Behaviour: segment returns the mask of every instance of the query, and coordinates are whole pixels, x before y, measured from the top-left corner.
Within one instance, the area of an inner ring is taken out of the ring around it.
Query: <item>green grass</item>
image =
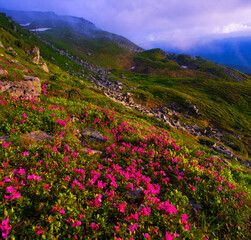
[[[216,152],[198,143],[198,139],[186,133],[173,129],[151,117],[121,107],[121,105],[110,100],[99,91],[92,88],[88,82],[68,74],[69,69],[65,69],[64,57],[60,56],[33,36],[37,44],[41,44],[41,54],[49,66],[50,74],[45,73],[30,61],[25,49],[32,41],[26,31],[21,45],[17,42],[19,31],[15,33],[8,27],[8,23],[4,21],[6,30],[1,29],[1,41],[7,46],[12,46],[19,55],[13,56],[1,48],[1,66],[11,74],[18,72],[16,76],[11,75],[9,80],[19,81],[23,73],[18,67],[23,66],[29,70],[29,74],[40,78],[47,95],[42,94],[40,101],[14,99],[7,94],[0,93],[0,136],[10,136],[8,140],[0,143],[0,225],[5,229],[9,239],[75,239],[110,239],[114,237],[128,239],[132,237],[139,240],[148,235],[153,239],[162,239],[169,234],[180,234],[179,239],[249,239],[248,222],[250,218],[251,196],[251,171],[233,159],[227,159],[229,167],[218,159],[211,158]],[[185,108],[184,100],[189,99],[201,109],[203,116],[216,124],[229,125],[231,129],[240,125],[244,127],[246,136],[239,140],[230,136],[223,141],[232,143],[231,147],[245,154],[250,141],[248,134],[248,114],[249,81],[239,84],[216,78],[179,78],[131,73],[124,70],[113,70],[112,75],[113,79],[119,79],[122,73],[127,77],[123,81],[130,87],[137,86],[133,93],[143,99],[169,104],[174,101]],[[78,132],[92,127],[108,139],[102,143],[85,138],[79,142]],[[34,141],[23,134],[41,130],[54,137],[52,141]],[[145,190],[141,198],[135,200],[128,197],[130,186],[141,187]],[[188,204],[192,199],[203,207],[196,214]],[[102,151],[102,155],[83,153],[83,148]],[[161,61],[161,55],[156,52],[151,61]],[[17,59],[21,64],[9,64],[11,59]],[[52,56],[63,65],[53,64]],[[209,143],[210,139],[200,139],[201,143]],[[226,82],[229,89],[220,91]],[[45,57],[43,50],[52,55]],[[72,67],[74,72],[74,63],[68,60]],[[78,121],[70,120],[73,115]],[[199,122],[204,119],[194,119]]]

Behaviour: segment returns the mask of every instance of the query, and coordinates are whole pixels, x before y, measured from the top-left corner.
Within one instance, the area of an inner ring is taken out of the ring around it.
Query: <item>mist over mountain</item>
[[[251,48],[251,36],[239,36],[237,37],[232,37],[220,39],[211,40],[203,41],[198,41],[191,49],[183,50],[178,48],[174,48],[166,46],[163,48],[168,52],[182,53],[189,54],[193,56],[200,56],[221,64],[235,68],[246,73],[251,73],[251,54],[250,56]]]
[[[100,38],[108,39],[115,42],[119,45],[126,48],[130,51],[135,52],[141,51],[142,49],[132,42],[124,37],[108,32],[102,30],[98,28],[92,23],[88,21],[83,18],[71,16],[60,16],[52,12],[27,11],[19,11],[3,9],[0,9],[0,11],[5,13],[12,18],[12,19],[20,24],[25,24],[24,28],[28,30],[32,30],[41,28],[58,29],[69,29],[74,32],[78,34],[82,34],[83,37],[89,38],[102,39]]]

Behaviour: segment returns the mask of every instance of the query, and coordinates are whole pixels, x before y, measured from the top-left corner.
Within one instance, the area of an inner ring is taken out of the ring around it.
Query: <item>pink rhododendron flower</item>
[[[82,223],[78,220],[76,220],[71,226],[73,227],[80,226]]]
[[[11,226],[8,226],[9,220],[9,216],[6,220],[2,220],[1,225],[0,223],[0,228],[2,232],[2,236],[4,240],[5,239],[8,237],[9,231],[11,228]]]
[[[147,240],[149,238],[149,234],[148,233],[144,233],[143,235]]]
[[[41,176],[38,176],[34,174],[30,175],[26,178],[29,180],[35,180],[40,181],[41,180]]]
[[[59,211],[61,214],[65,214],[65,211],[62,207]]]
[[[15,192],[17,189],[12,186],[6,188],[6,192],[11,193]]]
[[[171,233],[166,232],[166,234],[165,238],[162,239],[164,240],[173,240],[173,238],[171,234]]]
[[[94,223],[93,221],[90,225],[91,226],[93,230],[98,230],[99,229],[99,225]]]
[[[11,200],[12,200],[16,198],[20,198],[22,196],[19,194],[19,190],[18,192],[16,192],[12,195]]]

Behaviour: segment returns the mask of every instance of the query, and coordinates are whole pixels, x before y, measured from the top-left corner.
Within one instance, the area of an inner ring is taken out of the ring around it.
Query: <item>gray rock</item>
[[[104,142],[107,140],[98,132],[97,132],[93,129],[86,129],[82,131],[81,132],[82,137],[87,137],[90,139],[88,140],[95,141]]]
[[[0,142],[5,141],[7,141],[9,138],[9,136],[0,136]]]
[[[202,209],[202,205],[200,204],[196,204],[198,203],[194,200],[189,200],[189,205],[192,207],[198,209],[196,210],[201,210]]]
[[[0,46],[1,48],[5,48],[1,41],[0,42]]]
[[[23,134],[22,137],[26,137],[31,139],[35,141],[42,141],[46,140],[50,141],[55,137],[48,135],[48,134],[44,132],[39,130],[40,131],[37,131],[29,133]]]
[[[40,98],[41,90],[41,85],[40,81],[37,77],[29,76],[24,76],[25,80],[22,82],[18,82],[8,81],[0,82],[0,88],[1,86],[0,92],[9,92],[12,96],[20,98],[26,98],[30,99],[35,98]]]
[[[91,155],[97,154],[101,155],[102,153],[102,152],[98,150],[93,150],[92,148],[90,152],[88,149],[81,149],[80,151],[84,153],[87,153]]]
[[[8,71],[6,70],[0,69],[0,75],[7,75],[8,73]]]
[[[126,197],[131,198],[138,199],[142,197],[144,195],[144,191],[142,187],[136,187],[126,195],[128,196]]]
[[[79,118],[78,118],[74,116],[73,115],[70,119],[70,121],[75,122],[79,122],[80,121]]]

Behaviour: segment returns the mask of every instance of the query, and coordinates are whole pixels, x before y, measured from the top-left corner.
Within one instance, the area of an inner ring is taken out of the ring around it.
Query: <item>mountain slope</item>
[[[113,239],[206,239],[250,239],[249,226],[251,200],[250,183],[250,171],[247,167],[247,161],[240,163],[232,158],[228,158],[199,144],[197,139],[186,132],[170,128],[167,124],[124,107],[108,98],[88,81],[89,73],[98,79],[105,76],[98,76],[102,69],[95,72],[95,66],[91,65],[83,79],[73,76],[85,66],[76,63],[76,58],[72,59],[58,53],[56,49],[40,41],[37,36],[23,29],[0,13],[0,74],[0,204],[0,233],[3,239]],[[24,97],[28,94],[16,86],[24,86],[31,77],[41,82],[40,98]],[[130,74],[145,84],[157,79],[158,75],[147,75],[124,71],[125,83]],[[140,56],[155,62],[159,69],[163,58],[153,50],[153,56],[147,52]],[[110,83],[118,80],[122,70],[115,70],[111,75]],[[42,70],[40,63],[46,63],[49,71]],[[164,61],[167,66],[171,64],[177,66],[174,62]],[[15,86],[6,90],[6,83]],[[167,78],[169,87],[174,83]],[[41,48],[41,59],[37,45]],[[72,75],[67,74],[70,69]]]
[[[242,37],[231,37],[220,39],[206,40],[202,39],[201,41],[195,45],[197,46],[185,51],[178,49],[169,49],[166,46],[166,50],[171,52],[182,53],[186,52],[188,54],[195,56],[200,56],[221,64],[234,67],[240,71],[247,73],[250,73],[250,69],[251,65],[251,58],[249,53],[251,50],[251,36],[244,36]]]

